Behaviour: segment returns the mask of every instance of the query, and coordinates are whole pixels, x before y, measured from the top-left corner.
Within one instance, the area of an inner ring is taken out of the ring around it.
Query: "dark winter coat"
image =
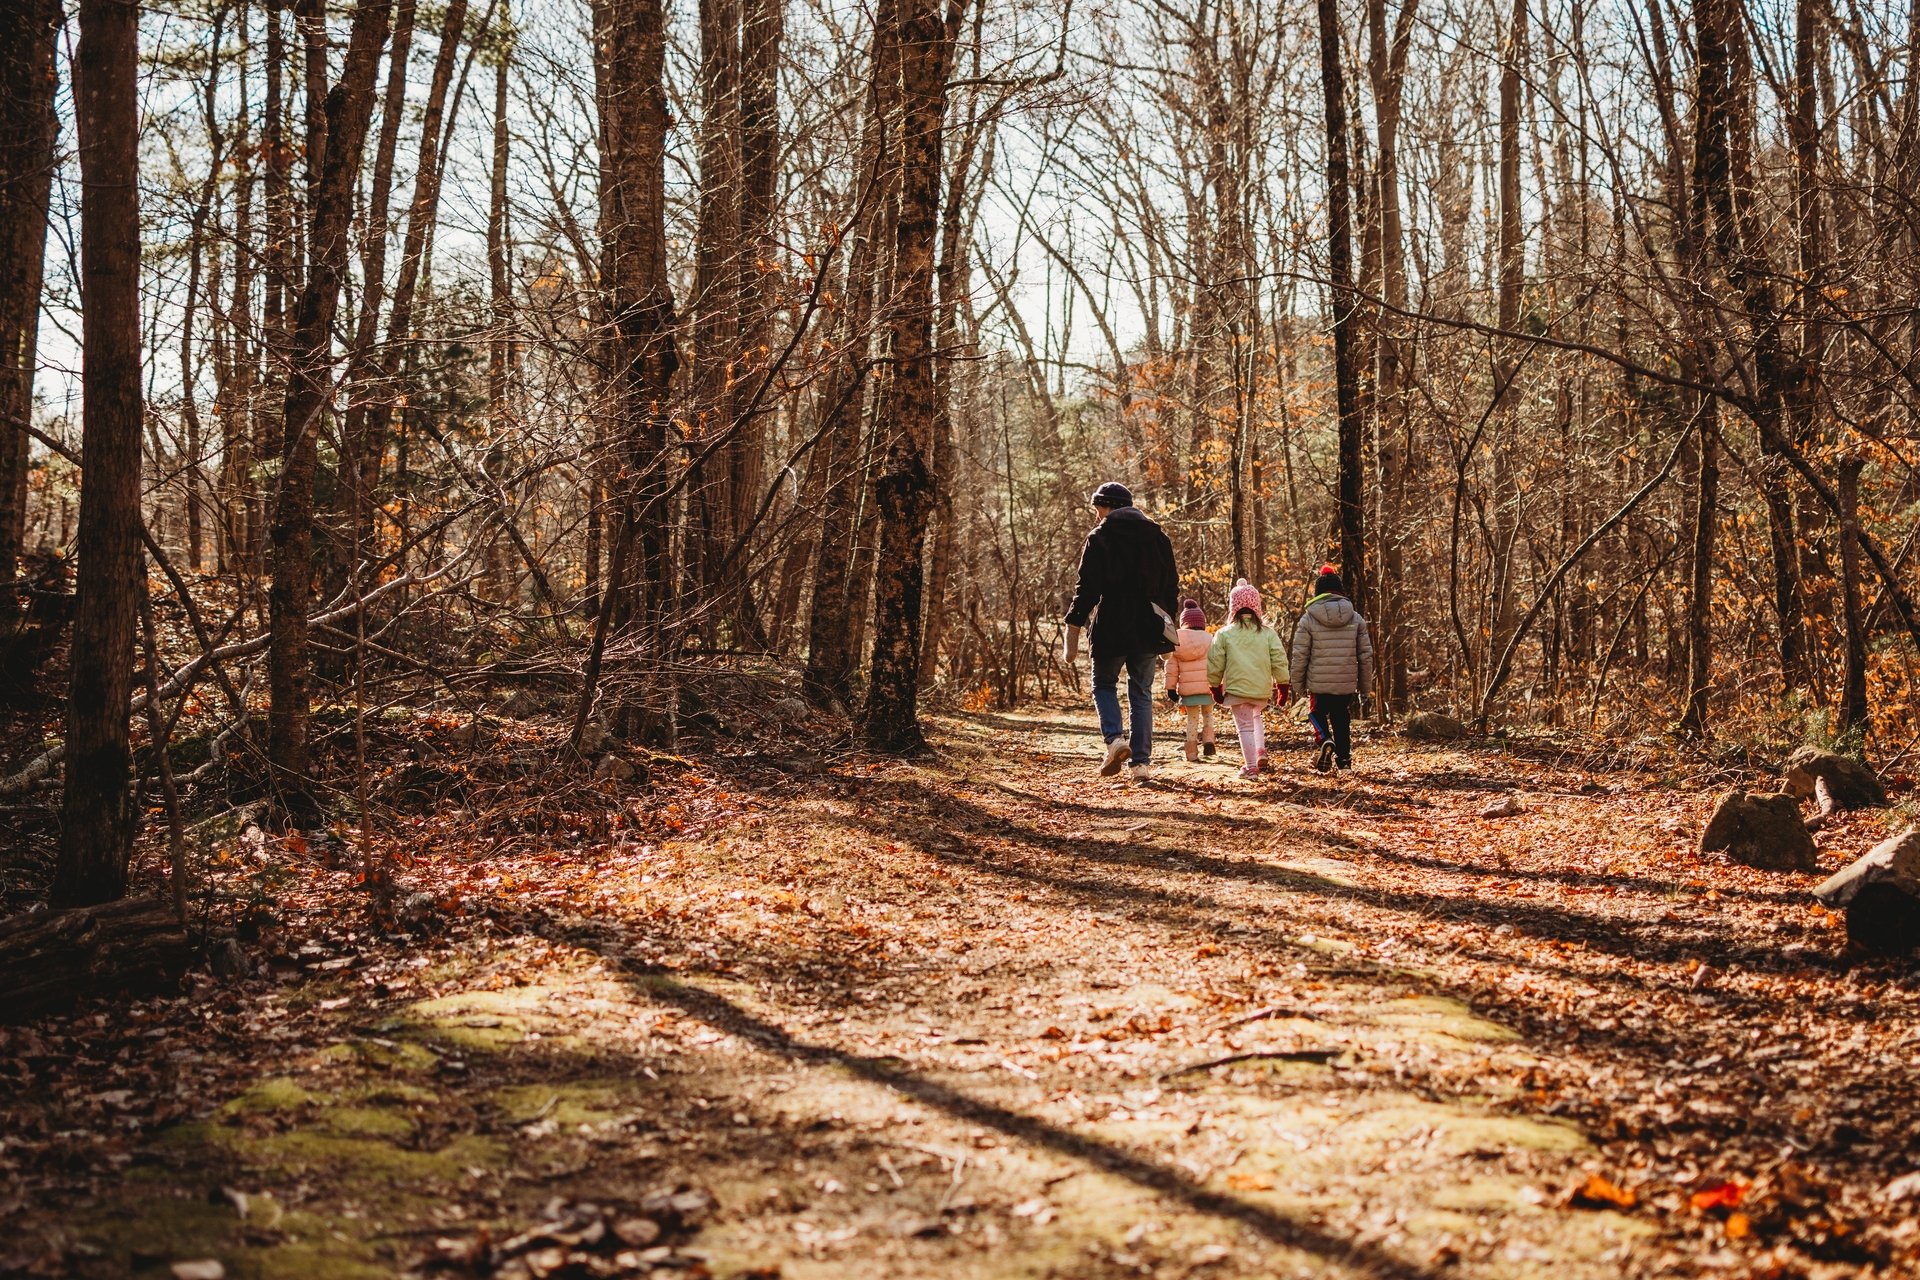
[[[1091,654],[1095,659],[1133,654],[1170,652],[1174,647],[1152,605],[1157,604],[1171,616],[1178,608],[1178,582],[1171,542],[1158,524],[1133,507],[1115,509],[1088,535],[1080,561],[1076,591],[1065,620],[1069,626],[1089,627]]]
[[[1311,599],[1298,622],[1291,649],[1290,662],[1294,685],[1303,692],[1333,694],[1371,693],[1373,650],[1366,620],[1345,596],[1326,594]]]

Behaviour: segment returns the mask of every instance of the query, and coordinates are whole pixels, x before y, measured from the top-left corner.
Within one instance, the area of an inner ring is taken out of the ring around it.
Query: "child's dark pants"
[[[1351,764],[1351,717],[1355,694],[1338,694],[1314,693],[1310,696],[1309,719],[1321,743],[1332,739],[1337,767],[1348,768]]]

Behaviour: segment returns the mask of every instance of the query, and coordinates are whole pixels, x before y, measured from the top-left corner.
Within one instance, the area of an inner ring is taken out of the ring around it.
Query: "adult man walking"
[[[1096,489],[1089,499],[1098,522],[1086,539],[1079,566],[1077,587],[1066,618],[1065,657],[1070,668],[1076,660],[1082,628],[1090,627],[1094,701],[1106,747],[1100,774],[1111,777],[1130,761],[1133,779],[1144,782],[1150,775],[1154,678],[1158,655],[1173,650],[1171,616],[1177,605],[1177,575],[1170,541],[1161,527],[1136,508],[1128,488],[1110,481]],[[1127,673],[1130,733],[1123,726],[1117,685],[1122,669]]]

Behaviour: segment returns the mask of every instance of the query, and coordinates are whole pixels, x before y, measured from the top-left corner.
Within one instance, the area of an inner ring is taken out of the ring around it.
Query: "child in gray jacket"
[[[1294,685],[1310,696],[1309,720],[1316,737],[1315,769],[1323,773],[1336,766],[1345,771],[1352,764],[1351,721],[1356,697],[1372,693],[1373,650],[1367,623],[1345,593],[1344,584],[1335,566],[1322,565],[1313,592],[1296,626],[1290,652],[1290,664]]]

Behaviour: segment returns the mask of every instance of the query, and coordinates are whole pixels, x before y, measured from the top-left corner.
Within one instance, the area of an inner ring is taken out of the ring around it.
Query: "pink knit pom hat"
[[[1206,627],[1206,614],[1196,599],[1188,598],[1183,603],[1183,610],[1180,616],[1180,625],[1184,628],[1203,631]]]
[[[1237,580],[1228,597],[1228,616],[1231,621],[1244,608],[1250,609],[1264,621],[1264,611],[1262,599],[1258,589],[1249,584],[1248,580],[1243,577]]]

